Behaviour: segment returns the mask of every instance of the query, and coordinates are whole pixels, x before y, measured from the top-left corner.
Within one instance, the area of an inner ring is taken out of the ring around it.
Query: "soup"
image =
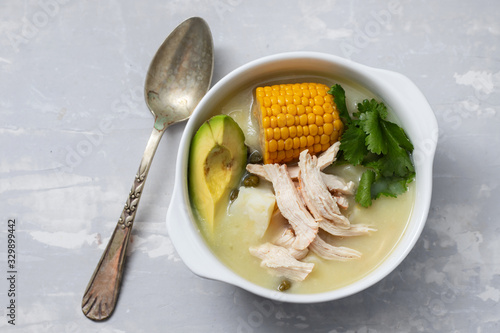
[[[325,260],[311,251],[300,261],[314,264],[314,268],[303,281],[293,281],[287,285],[287,292],[298,293],[319,293],[340,288],[362,278],[376,268],[391,252],[403,234],[410,219],[415,199],[414,183],[410,183],[407,191],[396,198],[380,197],[368,208],[362,207],[354,201],[353,196],[347,196],[348,208],[342,211],[352,224],[365,224],[377,230],[364,235],[353,237],[344,237],[332,236],[320,229],[318,235],[330,244],[354,249],[362,254],[360,258],[346,261]],[[282,218],[273,218],[269,226],[256,226],[256,217],[248,214],[247,209],[239,207],[235,208],[236,202],[227,197],[222,200],[221,205],[225,209],[220,209],[214,218],[213,228],[209,229],[201,220],[199,225],[210,247],[218,258],[234,271],[249,281],[270,289],[277,289],[286,279],[269,273],[269,269],[261,266],[261,260],[250,253],[249,249],[267,242],[272,242],[282,230],[287,221]],[[245,143],[252,152],[261,150],[259,123],[253,114],[254,104],[254,93],[256,85],[245,89],[229,98],[220,105],[220,111],[236,121],[245,135]],[[348,181],[358,184],[365,168],[344,164],[328,166],[323,172],[337,175]],[[351,113],[355,111],[356,105],[365,99],[374,97],[365,89],[342,82],[348,101],[347,107]],[[262,198],[273,198],[273,184],[261,179],[256,189]],[[322,82],[329,85],[334,83],[323,78],[305,77],[293,81],[308,82]],[[256,232],[256,228],[264,229]],[[283,78],[280,82],[287,81]]]

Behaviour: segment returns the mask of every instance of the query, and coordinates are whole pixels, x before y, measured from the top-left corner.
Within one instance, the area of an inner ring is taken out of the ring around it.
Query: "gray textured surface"
[[[499,175],[500,36],[499,3],[488,1],[325,1],[315,5],[308,1],[245,2],[238,0],[198,1],[41,1],[3,1],[0,5],[0,193],[1,197],[0,272],[0,330],[31,332],[375,332],[498,332],[500,328],[500,280]],[[438,118],[440,135],[435,164],[433,200],[428,222],[414,250],[391,275],[366,291],[338,301],[311,305],[276,304],[225,284],[202,279],[191,273],[177,256],[169,240],[164,221],[174,179],[173,161],[184,124],[168,129],[156,156],[137,216],[129,260],[118,307],[113,317],[105,323],[92,323],[81,314],[80,305],[82,293],[119,215],[153,124],[141,95],[145,72],[157,47],[176,25],[189,16],[203,16],[212,28],[216,53],[215,82],[236,67],[254,59],[279,52],[303,50],[319,51],[343,56],[364,64],[401,72],[414,81],[426,95]],[[18,283],[16,327],[7,324],[6,242],[7,218],[17,219]]]

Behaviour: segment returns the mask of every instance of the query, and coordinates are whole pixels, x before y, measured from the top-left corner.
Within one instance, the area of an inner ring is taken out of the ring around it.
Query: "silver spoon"
[[[193,17],[180,24],[167,38],[160,47],[150,64],[145,83],[145,96],[146,102],[155,119],[154,127],[147,145],[130,193],[112,236],[90,280],[83,297],[82,304],[82,311],[89,318],[93,320],[103,320],[108,318],[112,313],[115,307],[119,292],[130,235],[136,212],[150,166],[156,150],[163,134],[169,125],[187,119],[210,86],[213,69],[213,44],[211,32],[206,22],[201,18]]]

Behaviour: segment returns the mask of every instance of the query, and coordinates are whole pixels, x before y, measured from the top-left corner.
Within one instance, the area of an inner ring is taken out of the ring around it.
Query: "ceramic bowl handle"
[[[216,259],[209,248],[205,243],[200,232],[190,216],[190,207],[189,202],[184,205],[182,195],[180,188],[180,180],[177,180],[174,188],[173,193],[167,214],[167,228],[169,236],[178,254],[191,271],[200,276],[211,279],[224,280],[222,272],[228,269]]]

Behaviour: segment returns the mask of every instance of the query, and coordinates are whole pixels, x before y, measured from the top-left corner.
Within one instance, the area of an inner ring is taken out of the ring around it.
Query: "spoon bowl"
[[[198,103],[208,90],[199,87],[209,87],[211,80],[213,64],[213,46],[211,34],[207,24],[203,19],[195,17],[188,20],[177,27],[167,38],[159,48],[151,63],[146,77],[144,90],[146,103],[155,118],[155,127],[167,127],[173,123],[185,120],[189,117]],[[175,49],[171,48],[175,44]]]
[[[166,129],[170,125],[188,118],[198,103],[208,90],[210,85],[213,69],[213,43],[210,30],[206,22],[201,18],[193,17],[180,24],[167,38],[159,48],[150,65],[145,82],[145,93],[146,103],[155,118],[154,127],[148,142],[131,190],[123,210],[108,244],[88,284],[82,300],[82,311],[90,319],[100,321],[108,318],[114,310],[119,293],[130,236],[137,209],[151,163],[161,138]]]

